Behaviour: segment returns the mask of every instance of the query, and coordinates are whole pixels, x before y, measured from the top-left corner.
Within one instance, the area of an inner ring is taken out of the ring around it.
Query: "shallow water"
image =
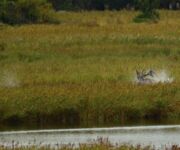
[[[169,126],[148,126],[126,127],[103,128],[97,128],[75,129],[68,129],[62,130],[64,129],[56,130],[40,130],[24,131],[4,132],[0,132],[0,145],[3,145],[11,148],[12,144],[18,146],[27,146],[33,145],[40,146],[45,146],[49,145],[52,147],[56,147],[58,143],[59,144],[75,144],[76,147],[80,143],[90,143],[97,139],[98,137],[107,138],[108,138],[111,143],[114,144],[118,143],[119,144],[128,144],[135,145],[140,144],[143,146],[150,145],[155,147],[156,148],[160,149],[164,147],[166,144],[166,146],[170,146],[174,144],[179,145],[180,145],[180,125],[173,125]]]

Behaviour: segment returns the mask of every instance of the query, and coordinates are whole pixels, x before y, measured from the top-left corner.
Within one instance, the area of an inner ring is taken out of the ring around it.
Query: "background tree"
[[[159,19],[159,14],[156,9],[159,8],[160,4],[160,1],[158,0],[136,0],[136,7],[142,12],[133,20],[136,22],[147,21],[151,20],[156,21]]]
[[[107,8],[111,10],[118,10],[122,9],[127,8],[127,6],[139,8],[140,9],[144,11],[142,12],[148,12],[160,6],[160,8],[169,8],[169,4],[173,4],[174,6],[178,1],[180,4],[180,0],[49,0],[47,1],[51,2],[56,10],[103,10]]]
[[[0,20],[2,22],[10,24],[14,24],[29,23],[42,23],[49,22],[53,23],[57,22],[56,18],[55,17],[55,13],[53,8],[52,5],[45,0],[4,0],[2,4],[1,2]]]

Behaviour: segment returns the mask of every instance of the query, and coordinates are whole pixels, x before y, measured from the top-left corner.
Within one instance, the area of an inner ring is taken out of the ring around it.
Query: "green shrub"
[[[55,13],[53,9],[51,4],[46,2],[46,0],[7,0],[3,2],[5,3],[1,3],[0,20],[2,22],[10,24],[14,24],[31,23],[55,23],[59,22],[55,19]]]
[[[158,9],[159,5],[159,0],[137,0],[136,2],[137,8],[142,12],[139,15],[134,18],[134,21],[137,22],[152,21],[157,21],[159,18],[159,14],[156,10],[157,7]]]

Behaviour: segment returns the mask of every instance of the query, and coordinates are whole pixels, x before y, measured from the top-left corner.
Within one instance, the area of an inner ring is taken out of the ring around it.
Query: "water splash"
[[[172,83],[174,80],[174,78],[169,75],[170,74],[166,72],[168,71],[162,70],[160,72],[159,70],[153,78],[155,84],[156,83]]]
[[[144,81],[140,81],[137,79],[137,75],[134,76],[133,81],[133,82],[143,84],[151,84],[166,83],[171,83],[175,80],[174,79],[166,70],[158,70],[160,71],[155,71],[154,75],[152,76],[150,76],[146,77]]]

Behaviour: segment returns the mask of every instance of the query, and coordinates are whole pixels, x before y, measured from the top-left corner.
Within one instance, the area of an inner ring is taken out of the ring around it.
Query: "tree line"
[[[57,10],[103,10],[107,9],[112,10],[118,10],[126,8],[127,9],[138,9],[137,1],[140,1],[138,0],[48,0],[49,2],[53,4],[54,8]],[[170,9],[180,9],[180,0],[139,0],[142,1],[155,1],[159,3],[159,8]]]
[[[58,20],[56,19],[56,15],[55,11],[52,6],[53,5],[45,0],[0,0],[0,23],[3,22],[3,23],[12,24],[21,24],[40,23],[58,23]]]
[[[132,9],[137,9],[141,11],[142,12],[136,19],[135,17],[135,22],[144,21],[144,17],[146,19],[151,19],[156,20],[159,18],[159,14],[156,10],[157,8],[161,8],[180,9],[180,0],[0,0],[0,22],[6,23],[9,24],[19,24],[42,23],[59,23],[59,21],[56,16],[55,9],[56,11],[63,10],[79,11],[84,10],[109,10]]]

